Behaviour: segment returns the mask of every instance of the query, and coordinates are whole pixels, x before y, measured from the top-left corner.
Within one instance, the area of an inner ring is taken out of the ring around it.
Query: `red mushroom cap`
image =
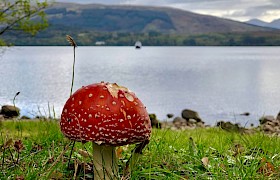
[[[62,112],[60,124],[62,133],[70,139],[78,141],[92,141],[100,145],[101,144],[115,146],[130,144],[147,140],[149,140],[151,132],[151,125],[148,113],[147,113],[146,108],[140,100],[136,97],[134,93],[130,91],[125,87],[119,86],[115,83],[105,83],[101,82],[101,83],[92,84],[81,88],[74,93],[67,101]]]

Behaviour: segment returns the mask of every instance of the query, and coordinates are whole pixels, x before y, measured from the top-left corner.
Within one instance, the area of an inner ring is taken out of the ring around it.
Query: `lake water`
[[[114,82],[127,87],[136,93],[147,107],[149,113],[156,113],[161,120],[166,119],[166,113],[172,113],[179,117],[182,109],[188,108],[198,111],[204,121],[208,124],[214,124],[218,120],[229,120],[243,124],[258,123],[258,118],[264,115],[276,115],[280,110],[280,47],[143,47],[140,51],[130,47],[78,47],[76,53],[76,66],[74,90],[91,83],[103,81]],[[73,48],[69,47],[13,47],[4,51],[0,58],[0,105],[11,104],[16,92],[21,91],[20,95],[16,99],[16,105],[22,109],[21,113],[30,116],[39,114],[39,110],[44,115],[48,115],[48,102],[55,110],[58,117],[69,95],[71,82],[73,55]],[[249,117],[239,116],[244,112],[251,112]]]

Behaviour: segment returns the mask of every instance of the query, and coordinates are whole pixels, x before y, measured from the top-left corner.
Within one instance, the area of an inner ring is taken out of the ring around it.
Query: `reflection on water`
[[[197,110],[208,124],[212,124],[219,120],[231,120],[242,124],[256,122],[264,114],[276,115],[280,109],[280,79],[280,62],[279,58],[280,52],[278,47],[145,47],[140,50],[136,50],[132,47],[78,47],[77,52],[75,81],[74,90],[84,85],[102,81],[115,82],[128,87],[135,92],[147,107],[149,112],[158,114],[160,119],[165,119],[166,113],[173,113],[178,117],[182,109],[187,108]],[[0,98],[0,104],[10,103],[16,91],[22,92],[17,99],[17,104],[25,114],[32,112],[37,113],[40,106],[42,114],[46,111],[48,102],[55,107],[59,115],[63,105],[69,95],[71,82],[73,56],[71,47],[14,47],[6,51],[0,60],[0,75],[1,79]],[[237,115],[244,112],[250,112],[253,116],[241,117]]]

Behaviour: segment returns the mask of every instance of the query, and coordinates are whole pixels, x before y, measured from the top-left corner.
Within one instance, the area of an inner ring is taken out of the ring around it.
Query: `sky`
[[[245,21],[256,18],[267,22],[271,22],[272,20],[280,18],[280,0],[56,0],[59,2],[64,2],[87,3],[111,4],[120,5],[139,5],[160,6],[164,6],[177,8],[194,12],[201,14],[211,15],[239,21]]]

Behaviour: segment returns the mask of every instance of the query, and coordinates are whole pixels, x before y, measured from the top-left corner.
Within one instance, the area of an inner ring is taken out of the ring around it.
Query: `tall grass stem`
[[[74,82],[75,72],[75,58],[76,60],[75,55],[76,57],[75,52],[77,45],[76,43],[72,37],[68,35],[66,35],[66,38],[70,45],[73,46],[74,58],[72,70],[72,80],[71,84],[70,97],[72,94]]]

